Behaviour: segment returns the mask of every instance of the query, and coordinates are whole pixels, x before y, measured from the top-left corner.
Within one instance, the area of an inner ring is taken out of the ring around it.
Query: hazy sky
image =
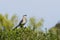
[[[34,16],[39,19],[42,18],[44,18],[44,26],[43,24],[44,27],[49,29],[50,28],[56,24],[60,19],[60,0],[0,0],[0,13],[4,14],[7,13],[9,14],[9,16],[13,15],[14,13],[20,17],[21,16],[25,14],[29,15],[28,16],[29,19],[31,17]],[[38,21],[38,20],[37,19],[37,21]]]

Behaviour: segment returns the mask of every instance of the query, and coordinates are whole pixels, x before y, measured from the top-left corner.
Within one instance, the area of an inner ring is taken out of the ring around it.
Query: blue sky
[[[10,14],[8,15],[10,16],[14,14],[18,15],[18,17],[20,17],[25,14],[29,15],[28,16],[28,18],[32,17],[33,16],[37,18],[38,19],[43,18],[44,20],[44,26],[43,24],[44,28],[48,28],[48,29],[55,25],[60,19],[60,0],[0,0],[0,13],[5,14],[6,13]],[[37,19],[37,21],[38,21],[38,20]]]

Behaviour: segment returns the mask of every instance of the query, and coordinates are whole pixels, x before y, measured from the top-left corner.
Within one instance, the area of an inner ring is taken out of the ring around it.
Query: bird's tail
[[[12,30],[14,30],[20,25],[18,25]]]

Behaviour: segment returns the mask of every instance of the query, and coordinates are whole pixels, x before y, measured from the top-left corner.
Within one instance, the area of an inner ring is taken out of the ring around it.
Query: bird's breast
[[[25,19],[24,19],[23,20],[22,24],[24,24],[28,21]]]

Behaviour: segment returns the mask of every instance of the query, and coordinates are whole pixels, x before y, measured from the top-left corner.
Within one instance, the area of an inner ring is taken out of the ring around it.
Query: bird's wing
[[[22,19],[19,23],[19,25],[21,25],[23,21]]]

